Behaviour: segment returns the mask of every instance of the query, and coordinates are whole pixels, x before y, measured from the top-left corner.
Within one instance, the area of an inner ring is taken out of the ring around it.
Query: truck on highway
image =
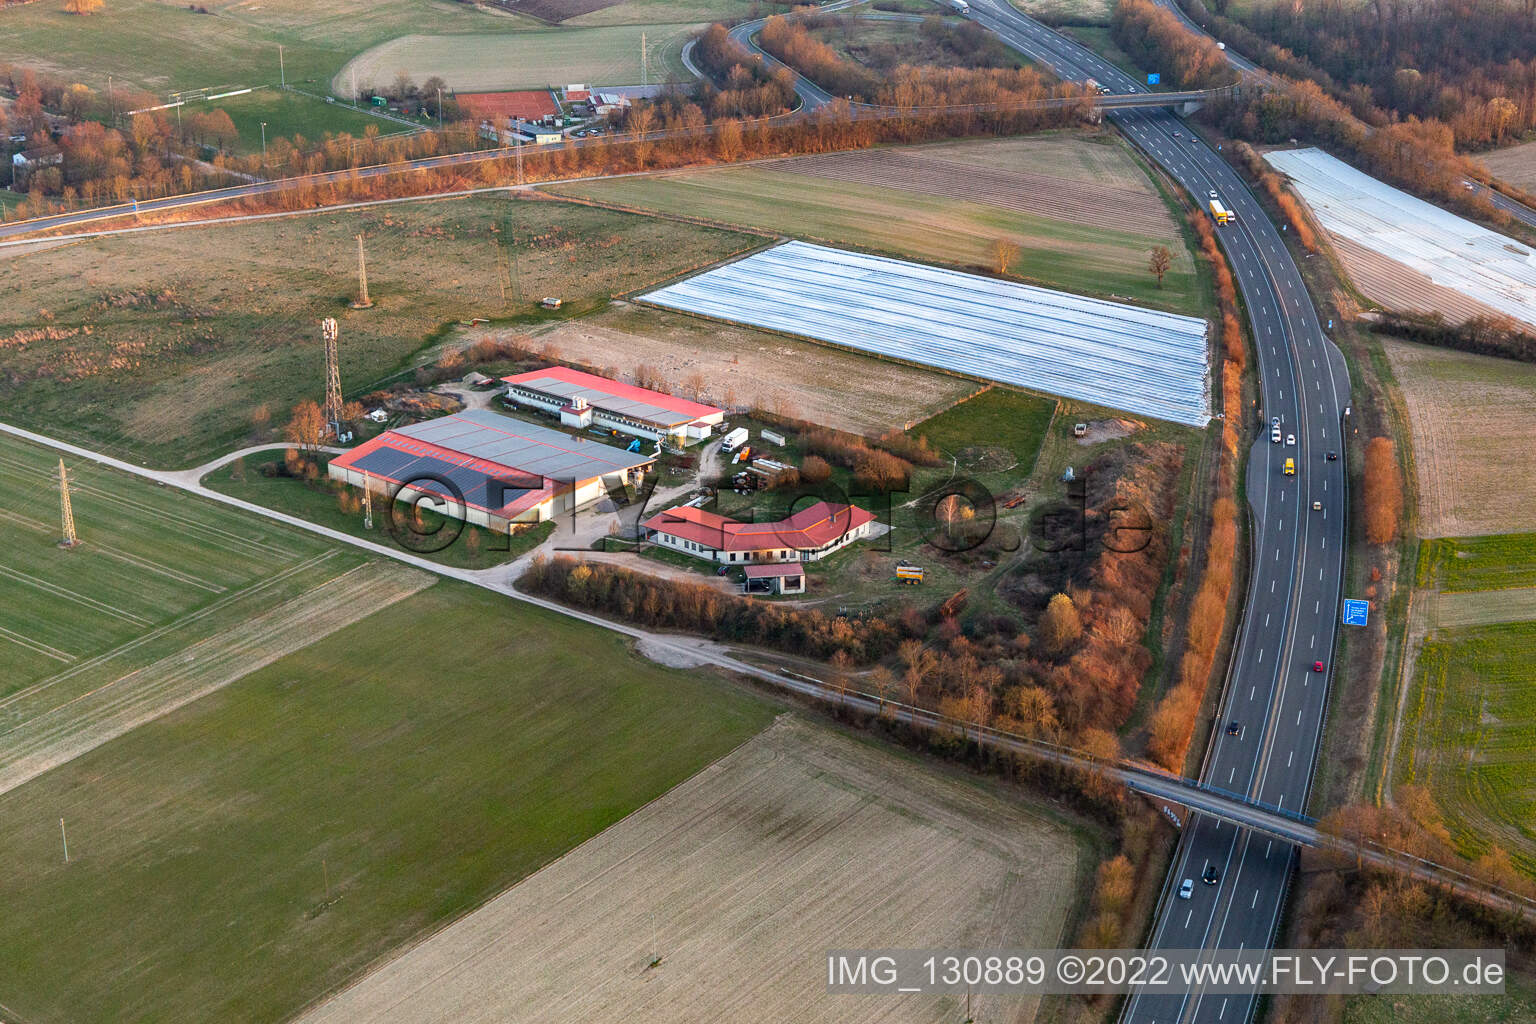
[[[721,450],[726,453],[731,453],[748,441],[750,435],[748,430],[742,426],[727,433],[722,441]]]
[[[1236,219],[1234,214],[1222,204],[1220,200],[1216,198],[1211,198],[1209,202],[1209,208],[1213,217],[1218,224],[1226,224]]]
[[[962,15],[967,15],[970,11],[968,0],[947,0],[948,6],[956,13]]]

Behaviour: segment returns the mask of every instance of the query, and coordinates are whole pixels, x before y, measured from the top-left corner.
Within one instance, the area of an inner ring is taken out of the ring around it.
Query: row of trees
[[[1212,271],[1218,301],[1222,347],[1222,430],[1209,530],[1205,546],[1205,563],[1197,589],[1190,603],[1184,645],[1175,684],[1158,703],[1149,722],[1148,752],[1156,762],[1173,771],[1182,771],[1217,660],[1236,576],[1238,531],[1236,489],[1239,446],[1238,426],[1243,417],[1242,376],[1248,356],[1239,321],[1237,292],[1231,269],[1220,251],[1210,220],[1197,211],[1193,219],[1203,258]]]
[[[1187,89],[1217,88],[1237,83],[1238,76],[1212,38],[1189,31],[1173,12],[1149,0],[1117,0],[1111,19],[1111,34],[1116,43],[1136,63],[1145,67],[1162,69],[1175,84]]]
[[[700,85],[699,102],[715,119],[770,116],[790,110],[795,100],[794,75],[785,68],[770,71],[759,56],[732,40],[725,25],[715,22],[699,38],[693,52],[695,61],[720,87],[710,84]]]
[[[749,643],[842,664],[868,663],[894,651],[901,637],[897,624],[878,616],[840,617],[810,608],[797,608],[728,595],[706,584],[663,579],[605,563],[580,562],[567,556],[548,558],[536,557],[518,582],[519,588],[579,607],[654,627],[685,630],[727,641]]]
[[[1373,330],[1389,336],[1484,355],[1536,362],[1536,336],[1528,325],[1507,316],[1488,317],[1478,316],[1459,323],[1450,323],[1439,313],[1423,314],[1388,312],[1380,315],[1372,326]]]

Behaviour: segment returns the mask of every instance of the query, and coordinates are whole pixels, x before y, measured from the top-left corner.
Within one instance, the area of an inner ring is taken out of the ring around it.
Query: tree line
[[[1212,38],[1189,31],[1173,12],[1148,0],[1117,0],[1111,18],[1111,35],[1116,43],[1134,62],[1143,67],[1163,69],[1173,83],[1184,89],[1207,89],[1228,86],[1237,83],[1238,76]]]

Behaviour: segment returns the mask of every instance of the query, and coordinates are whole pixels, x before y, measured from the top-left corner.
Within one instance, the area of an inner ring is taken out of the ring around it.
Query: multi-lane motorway
[[[1350,382],[1342,354],[1325,336],[1296,264],[1277,230],[1229,165],[1171,114],[1161,110],[1111,113],[1124,132],[1204,206],[1212,190],[1237,216],[1236,223],[1217,227],[1247,307],[1261,381],[1263,426],[1248,463],[1247,492],[1252,512],[1251,579],[1218,729],[1202,772],[1202,783],[1285,809],[1303,809],[1326,713],[1347,521],[1347,489],[1343,437]],[[1273,939],[1294,862],[1293,846],[1194,814],[1184,832],[1159,907],[1151,943],[1154,948],[1250,948],[1268,946]],[[1092,77],[1117,92],[1137,90],[1141,84],[1078,45],[1020,14],[1003,0],[973,0],[976,21],[1068,79]],[[1129,1000],[1122,1020],[1142,1024],[1199,1021],[1244,1022],[1254,1014],[1254,997],[1184,995]],[[1268,423],[1279,417],[1282,441],[1272,443]],[[1194,881],[1190,898],[1177,896],[1185,878]],[[1285,459],[1295,459],[1296,476],[1283,474]]]

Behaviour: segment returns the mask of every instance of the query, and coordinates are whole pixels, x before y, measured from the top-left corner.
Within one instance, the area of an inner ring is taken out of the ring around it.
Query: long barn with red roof
[[[868,511],[852,505],[819,501],[773,522],[742,522],[689,504],[658,513],[643,524],[648,540],[701,559],[729,565],[815,561],[873,533],[876,517]]]
[[[503,378],[507,385],[506,401],[559,417],[565,426],[579,428],[597,427],[621,434],[682,445],[708,437],[723,421],[725,410],[564,366],[554,366]]]

